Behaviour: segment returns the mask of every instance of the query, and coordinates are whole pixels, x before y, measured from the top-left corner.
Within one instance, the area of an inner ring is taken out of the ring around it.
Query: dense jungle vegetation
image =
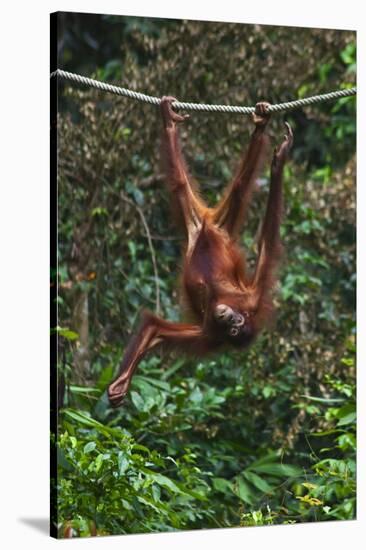
[[[110,409],[105,390],[115,375],[126,345],[142,308],[149,308],[172,320],[179,320],[178,274],[181,240],[174,225],[159,162],[160,114],[155,106],[60,82],[58,125],[58,270],[52,271],[53,285],[58,281],[58,326],[52,329],[58,344],[58,433],[52,435],[52,445],[57,445],[58,471],[53,487],[58,509],[53,518],[61,537],[150,532],[354,519],[356,514],[355,303],[355,163],[356,136],[355,97],[273,116],[269,129],[273,145],[282,139],[284,121],[288,119],[294,129],[295,145],[285,172],[285,214],[281,233],[286,252],[276,299],[278,310],[274,326],[263,334],[247,352],[233,351],[199,360],[174,354],[153,353],[141,363],[122,408]],[[276,103],[356,85],[355,33],[343,31],[77,14],[59,14],[59,67],[155,96],[170,94],[183,101],[252,105],[263,99]],[[183,148],[193,174],[210,204],[218,199],[248,141],[252,126],[249,117],[218,113],[193,113],[182,129]],[[255,237],[268,194],[269,156],[253,198],[249,221],[241,240],[252,266],[256,251]]]

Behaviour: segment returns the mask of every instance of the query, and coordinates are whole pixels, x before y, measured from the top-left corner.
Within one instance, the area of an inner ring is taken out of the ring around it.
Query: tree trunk
[[[72,327],[79,335],[78,346],[74,355],[73,381],[79,385],[86,385],[90,377],[90,365],[89,342],[89,314],[88,293],[78,289],[75,299],[73,312]]]

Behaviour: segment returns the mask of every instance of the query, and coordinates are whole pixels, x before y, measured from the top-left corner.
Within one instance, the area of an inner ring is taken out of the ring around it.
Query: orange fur
[[[181,283],[185,308],[193,322],[183,323],[172,323],[147,312],[143,313],[140,326],[127,347],[118,375],[109,388],[108,393],[112,405],[118,406],[127,392],[132,376],[140,361],[147,352],[159,345],[199,355],[208,353],[229,345],[244,348],[251,344],[256,336],[271,319],[274,309],[272,295],[276,280],[276,271],[282,252],[279,232],[282,213],[282,175],[284,163],[292,144],[292,131],[288,125],[284,141],[273,155],[269,196],[258,245],[259,253],[254,274],[247,273],[244,254],[237,245],[236,239],[245,217],[255,182],[268,141],[265,130],[269,117],[266,103],[258,103],[253,119],[255,126],[248,149],[233,180],[228,187],[224,197],[214,209],[208,208],[198,193],[197,186],[190,177],[180,146],[177,125],[184,121],[185,117],[174,112],[171,105],[175,98],[165,97],[161,101],[161,110],[163,121],[162,151],[167,185],[172,197],[176,220],[186,231],[187,242],[184,250]]]

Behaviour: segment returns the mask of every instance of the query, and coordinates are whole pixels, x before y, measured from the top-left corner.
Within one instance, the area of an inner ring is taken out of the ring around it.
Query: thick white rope
[[[161,98],[151,96],[102,82],[73,73],[58,69],[50,74],[51,78],[58,77],[62,79],[69,80],[80,84],[137,100],[155,105],[160,105]],[[316,103],[334,100],[340,98],[356,95],[356,87],[340,90],[283,103],[270,105],[268,111],[271,113],[285,111],[298,108]],[[255,111],[255,107],[238,106],[205,104],[184,102],[177,101],[173,103],[174,110],[182,110],[216,112],[234,113],[243,114],[250,114]]]

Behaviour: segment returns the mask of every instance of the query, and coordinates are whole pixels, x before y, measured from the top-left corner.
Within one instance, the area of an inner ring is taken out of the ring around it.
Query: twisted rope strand
[[[150,96],[124,88],[112,85],[73,73],[58,69],[50,74],[51,78],[59,77],[66,80],[70,80],[76,83],[140,101],[156,105],[160,104],[161,98]],[[288,102],[270,105],[268,110],[270,113],[275,112],[287,111],[316,103],[334,100],[340,98],[356,95],[356,87],[345,89]],[[176,101],[172,104],[175,110],[182,110],[232,113],[245,114],[250,114],[255,111],[255,107],[193,103]]]

